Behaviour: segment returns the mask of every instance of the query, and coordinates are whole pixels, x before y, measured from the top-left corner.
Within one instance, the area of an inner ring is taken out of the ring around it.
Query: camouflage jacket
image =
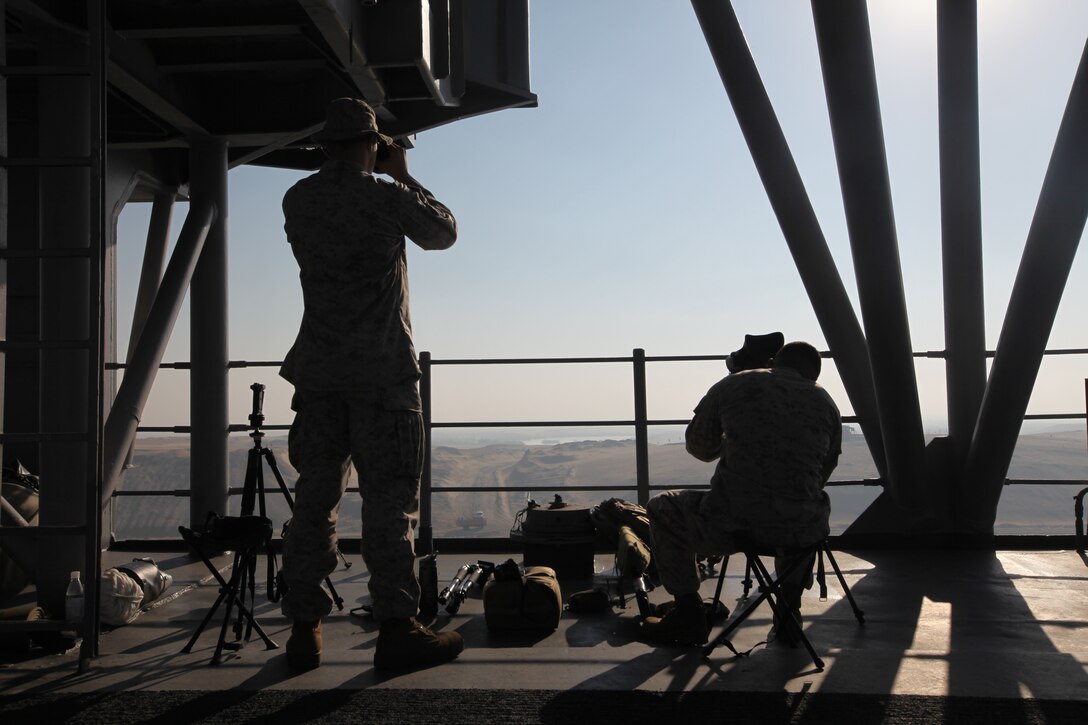
[[[827,537],[831,502],[822,488],[837,463],[841,447],[842,428],[840,414],[832,398],[823,388],[789,368],[749,370],[728,376],[713,386],[699,403],[685,434],[688,453],[703,461],[719,460],[704,505],[705,513],[728,531],[744,531],[764,545],[803,546]]]
[[[456,240],[456,222],[449,209],[437,201],[426,189],[378,179],[353,162],[329,160],[316,173],[292,185],[282,201],[286,234],[300,269],[304,311],[298,335],[279,373],[298,388],[368,392],[389,390],[396,398],[414,390],[420,372],[411,336],[405,236],[424,249],[446,249]],[[390,407],[404,408],[406,404],[393,402]]]

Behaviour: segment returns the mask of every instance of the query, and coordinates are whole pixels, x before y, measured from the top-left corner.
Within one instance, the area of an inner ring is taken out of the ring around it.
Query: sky
[[[496,112],[418,134],[409,169],[458,217],[459,239],[450,250],[427,252],[408,244],[412,315],[416,348],[437,359],[627,357],[638,347],[650,355],[721,355],[740,347],[744,334],[781,330],[787,338],[827,346],[737,124],[693,11],[684,0],[538,0],[531,5],[531,84],[540,106]],[[979,0],[980,136],[987,347],[994,348],[1070,86],[1088,34],[1088,4],[1082,0]],[[913,350],[944,350],[938,167],[935,1],[873,0],[868,6]],[[733,4],[855,309],[859,310],[809,2],[801,0],[734,0]],[[228,314],[231,360],[281,360],[294,338],[303,309],[296,268],[282,229],[281,196],[304,172],[243,166],[229,173],[230,298]],[[435,421],[631,419],[631,364],[436,367],[433,399]],[[650,419],[686,419],[699,398],[725,371],[721,362],[651,363],[648,373]],[[1088,355],[1067,355],[1044,361],[1028,413],[1083,412]],[[134,203],[122,213],[118,234],[119,356],[123,359],[150,207]],[[268,424],[290,423],[290,387],[268,367],[231,372],[231,422],[245,423],[252,381],[265,383]],[[1088,270],[1082,250],[1074,264],[1048,348],[1086,348],[1083,312],[1088,306]],[[142,419],[145,425],[182,425],[188,422],[187,372],[162,371]],[[941,432],[946,420],[943,361],[916,361],[923,419],[930,432]],[[188,307],[179,319],[165,361],[188,360]],[[831,363],[821,379],[846,414],[853,412]],[[186,207],[179,204],[173,226],[179,232]]]

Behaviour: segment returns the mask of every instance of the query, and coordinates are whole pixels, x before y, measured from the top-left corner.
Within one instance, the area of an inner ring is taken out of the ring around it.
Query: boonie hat
[[[730,354],[726,360],[727,369],[732,373],[755,368],[761,368],[766,366],[768,362],[784,344],[784,335],[779,331],[766,334],[758,335],[745,335],[744,344],[740,349]]]
[[[332,100],[327,108],[325,125],[323,129],[312,136],[314,140],[320,142],[341,142],[355,140],[372,133],[377,135],[381,143],[390,146],[393,142],[392,138],[379,132],[375,113],[371,106],[363,100],[346,97]]]

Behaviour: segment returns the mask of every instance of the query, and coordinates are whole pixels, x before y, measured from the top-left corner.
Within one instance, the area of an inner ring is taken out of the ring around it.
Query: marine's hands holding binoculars
[[[406,149],[398,144],[394,143],[387,145],[380,146],[374,168],[375,172],[385,174],[402,183],[410,183],[411,177],[408,170]]]

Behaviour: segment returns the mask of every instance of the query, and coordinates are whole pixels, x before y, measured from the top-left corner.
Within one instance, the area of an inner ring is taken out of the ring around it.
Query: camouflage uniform
[[[760,546],[788,548],[807,547],[827,537],[830,503],[823,486],[838,460],[841,444],[841,418],[835,403],[824,389],[788,367],[745,371],[728,376],[713,386],[699,403],[686,432],[687,451],[703,461],[719,460],[708,491],[670,491],[653,498],[647,505],[658,571],[668,592],[676,596],[699,591],[696,554],[730,553],[734,549],[731,532],[744,532],[747,539]]]
[[[456,224],[451,212],[424,189],[378,179],[350,161],[327,161],[317,173],[296,183],[283,198],[285,229],[299,268],[305,308],[299,333],[279,373],[297,388],[292,405],[297,414],[290,435],[290,458],[299,475],[294,513],[284,540],[283,573],[289,590],[281,602],[284,614],[297,620],[319,620],[331,611],[332,600],[320,584],[336,565],[336,521],[351,462],[358,472],[362,497],[363,557],[369,572],[374,614],[378,620],[415,616],[420,589],[414,573],[414,543],[424,439],[418,384],[419,370],[411,337],[405,235],[424,249],[447,249],[456,239]]]

